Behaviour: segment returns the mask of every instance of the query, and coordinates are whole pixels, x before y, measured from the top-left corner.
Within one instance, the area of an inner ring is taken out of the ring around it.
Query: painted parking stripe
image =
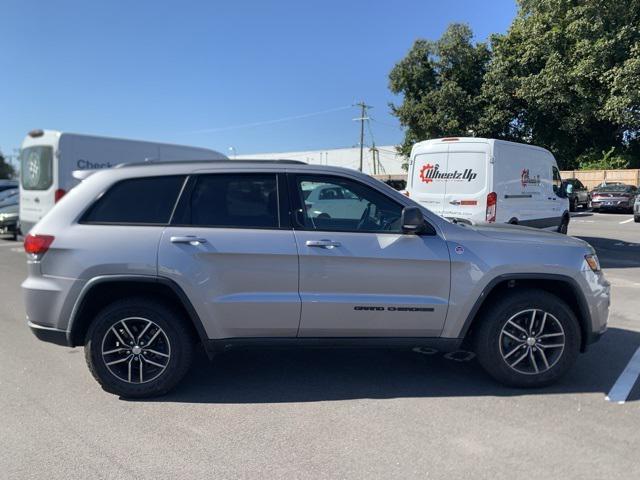
[[[624,224],[632,222],[635,219],[632,218],[619,222],[619,224]]]
[[[17,243],[12,242],[9,242],[5,243],[0,243],[0,247],[14,246],[15,248],[16,244]]]
[[[624,370],[606,397],[606,400],[612,402],[620,404],[624,404],[634,385],[640,373],[640,346],[634,354]]]

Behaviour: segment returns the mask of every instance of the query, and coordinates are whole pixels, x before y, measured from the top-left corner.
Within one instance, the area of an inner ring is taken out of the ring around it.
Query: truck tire
[[[578,322],[572,310],[559,298],[545,291],[536,289],[523,289],[509,293],[485,311],[479,320],[479,325],[474,334],[474,349],[480,363],[487,373],[499,382],[512,387],[541,387],[554,383],[566,373],[574,363],[579,353],[581,341],[581,334]]]
[[[102,310],[91,324],[86,336],[85,345],[85,357],[90,371],[105,391],[126,398],[145,398],[162,395],[175,387],[188,371],[193,357],[194,340],[186,321],[179,312],[152,298],[136,297],[114,302]]]

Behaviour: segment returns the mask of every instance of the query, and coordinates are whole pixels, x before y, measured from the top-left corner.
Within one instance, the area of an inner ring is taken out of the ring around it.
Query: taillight
[[[24,240],[24,249],[27,254],[40,255],[44,254],[47,251],[54,240],[55,237],[50,235],[28,234]]]
[[[492,192],[487,195],[486,222],[491,223],[495,222],[496,220],[497,196],[496,192]]]
[[[56,189],[54,195],[54,200],[56,204],[66,193],[67,192],[63,189]]]

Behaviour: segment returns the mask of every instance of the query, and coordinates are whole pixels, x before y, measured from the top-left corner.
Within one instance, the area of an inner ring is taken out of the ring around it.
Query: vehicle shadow
[[[626,241],[617,239],[598,237],[576,236],[589,243],[596,249],[602,268],[636,268],[640,267],[640,243]]]
[[[583,210],[585,211],[574,212],[570,213],[570,217],[572,218],[585,217],[593,216],[594,215],[591,211],[587,210]]]
[[[517,389],[504,387],[491,379],[481,368],[476,359],[461,361],[447,359],[440,353],[426,355],[407,350],[333,349],[301,350],[238,350],[221,354],[211,364],[202,352],[187,377],[172,393],[160,398],[140,401],[225,404],[258,403],[309,402],[368,398],[379,399],[414,397],[516,396],[573,393],[600,393],[604,396],[610,389],[640,344],[640,332],[611,328],[601,341],[591,346],[586,354],[580,356],[574,368],[557,384],[543,389]],[[640,394],[634,392],[628,402],[640,400]]]

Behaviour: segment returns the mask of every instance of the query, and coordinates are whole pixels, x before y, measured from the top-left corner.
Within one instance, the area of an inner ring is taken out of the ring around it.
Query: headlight
[[[596,272],[600,271],[600,264],[598,258],[596,254],[587,254],[586,256],[585,254],[585,259],[592,271]]]

